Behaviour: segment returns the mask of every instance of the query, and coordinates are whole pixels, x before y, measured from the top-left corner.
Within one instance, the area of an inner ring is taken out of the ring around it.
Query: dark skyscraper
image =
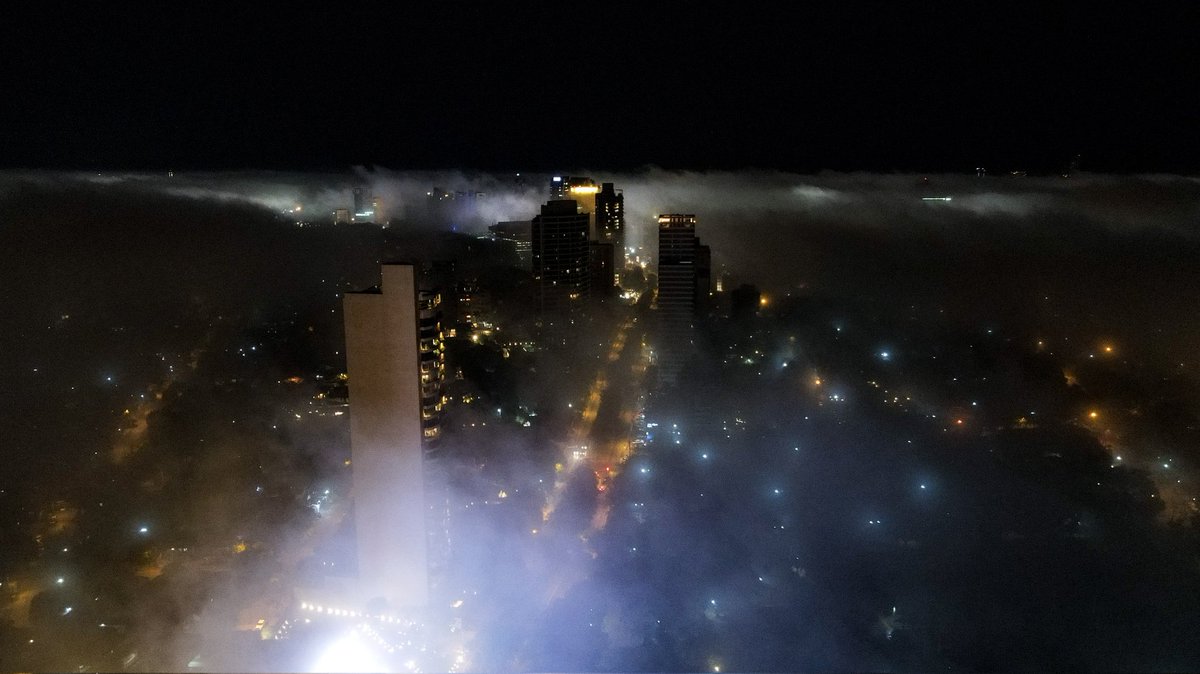
[[[370,218],[371,203],[365,187],[355,187],[353,190],[353,217],[355,222],[367,222]]]
[[[595,214],[596,238],[600,241],[612,243],[615,249],[614,262],[617,270],[623,269],[626,255],[624,236],[625,219],[624,214],[624,197],[622,191],[614,189],[613,183],[603,183],[600,191],[595,195]]]
[[[532,236],[533,272],[536,284],[540,311],[554,311],[569,308],[589,296],[589,265],[588,214],[580,212],[577,202],[570,200],[553,200],[542,206],[540,215],[533,218],[531,232]]]
[[[597,298],[606,298],[612,296],[615,289],[614,262],[615,247],[610,241],[589,241],[589,270],[590,278],[589,282],[590,296]]]
[[[705,315],[711,307],[710,300],[710,293],[712,285],[711,278],[711,250],[709,246],[700,244],[697,238],[695,301],[695,310],[697,315]]]
[[[749,284],[742,284],[730,292],[730,317],[737,321],[747,321],[754,317],[760,306],[761,294],[756,286]]]
[[[696,216],[689,214],[665,214],[658,217],[658,289],[656,301],[660,320],[660,359],[662,376],[667,381],[673,381],[690,351],[692,324],[697,311],[697,300],[699,281],[700,243],[695,234]],[[708,256],[706,246],[704,256],[706,263]]]

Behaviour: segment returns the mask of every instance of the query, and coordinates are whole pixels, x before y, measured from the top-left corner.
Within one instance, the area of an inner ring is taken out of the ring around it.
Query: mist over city
[[[49,5],[10,7],[0,26],[0,373],[0,671],[143,672],[1176,672],[1200,670],[1200,273],[1200,95],[1196,5],[816,3],[785,5],[464,3],[377,6]]]
[[[1177,670],[1196,660],[1187,620],[1196,607],[1196,409],[1197,181],[1177,176],[1013,176],[674,171],[651,168],[625,173],[579,170],[623,190],[627,255],[610,293],[558,314],[538,311],[538,285],[518,248],[488,225],[531,219],[548,199],[553,177],[364,170],[335,174],[86,174],[9,172],[3,179],[4,249],[19,253],[4,270],[4,363],[13,392],[5,407],[3,592],[5,668],[133,670],[590,670],[902,670],[1058,667]],[[445,372],[439,439],[423,450],[430,558],[426,607],[337,605],[311,588],[356,571],[350,425],[356,380],[347,377],[343,297],[379,284],[381,262],[409,261],[442,296]],[[711,249],[711,283],[691,325],[688,349],[665,341],[656,289],[659,213],[695,211],[695,235]],[[351,207],[356,185],[377,198],[382,222],[334,224],[335,206]],[[349,636],[365,661],[320,659]]]

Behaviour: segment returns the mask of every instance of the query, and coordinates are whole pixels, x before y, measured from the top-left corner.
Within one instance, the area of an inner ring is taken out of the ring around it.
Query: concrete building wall
[[[348,293],[344,301],[345,328],[350,396],[350,419],[354,500],[361,601],[384,598],[393,606],[422,606],[428,602],[428,589],[422,435],[420,415],[417,297],[415,273],[411,265],[383,265],[380,292]]]

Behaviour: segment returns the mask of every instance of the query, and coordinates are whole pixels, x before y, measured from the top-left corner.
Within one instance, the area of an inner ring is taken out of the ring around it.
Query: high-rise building
[[[582,196],[594,195],[601,190],[590,177],[574,176],[554,176],[550,184],[550,200],[575,199]]]
[[[613,243],[605,241],[589,241],[589,286],[590,296],[594,298],[607,298],[613,296],[615,289],[614,260],[615,248]]]
[[[371,214],[375,223],[386,226],[388,222],[384,216],[383,204],[381,199],[378,195],[371,198]]]
[[[344,306],[347,364],[350,392],[350,424],[354,502],[360,598],[364,603],[386,602],[390,606],[424,606],[428,599],[428,576],[424,484],[419,299],[414,267],[406,264],[384,264],[381,269],[382,285],[367,291],[345,294]]]
[[[698,316],[707,314],[711,307],[711,298],[710,294],[712,285],[711,272],[711,250],[709,246],[700,244],[697,238],[696,258],[695,310]]]
[[[372,221],[372,217],[371,206],[369,196],[365,187],[355,187],[353,190],[353,218],[355,222],[368,222]]]
[[[660,371],[665,381],[673,382],[691,349],[693,322],[697,312],[697,298],[700,279],[701,246],[695,233],[696,217],[691,214],[666,214],[658,216],[658,283],[656,303],[660,321]],[[706,249],[702,257],[708,258]]]
[[[511,245],[523,267],[528,269],[531,264],[532,258],[531,221],[502,221],[488,227],[494,241],[504,241]]]
[[[574,200],[552,200],[541,207],[541,213],[533,219],[531,228],[532,250],[532,271],[537,286],[539,310],[545,312],[571,308],[589,296],[589,259],[588,214],[580,212],[579,205]]]
[[[601,241],[612,243],[615,248],[614,264],[618,270],[624,269],[626,253],[624,238],[625,221],[624,214],[624,200],[623,193],[619,190],[614,189],[613,183],[603,183],[601,189],[595,196],[595,218],[596,238]]]
[[[747,321],[753,318],[759,309],[761,300],[761,294],[758,288],[751,284],[741,284],[730,292],[730,318],[736,321]]]
[[[444,338],[442,323],[442,295],[438,289],[419,291],[418,300],[420,378],[421,400],[421,421],[423,442],[428,446],[434,446],[440,436],[440,425],[443,406],[443,393],[445,377],[445,363]]]
[[[551,201],[569,199],[578,202],[580,212],[588,214],[589,232],[589,239],[596,239],[596,198],[600,189],[590,177],[569,176],[563,177],[556,176],[551,182],[550,197]]]

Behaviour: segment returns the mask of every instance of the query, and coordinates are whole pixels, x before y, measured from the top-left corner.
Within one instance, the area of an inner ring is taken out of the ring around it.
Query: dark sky
[[[333,168],[364,163],[405,168],[553,170],[569,167],[776,168],[792,170],[970,171],[980,164],[994,171],[1061,172],[1076,153],[1094,171],[1195,171],[1200,168],[1199,55],[1194,36],[1200,13],[1191,3],[1136,3],[1115,11],[1087,3],[945,3],[825,3],[838,9],[788,8],[730,2],[719,11],[698,3],[651,10],[633,5],[555,3],[515,9],[508,3],[442,2],[263,11],[165,3],[128,9],[109,3],[88,9],[44,4],[9,17],[1,31],[0,165],[7,168]]]

